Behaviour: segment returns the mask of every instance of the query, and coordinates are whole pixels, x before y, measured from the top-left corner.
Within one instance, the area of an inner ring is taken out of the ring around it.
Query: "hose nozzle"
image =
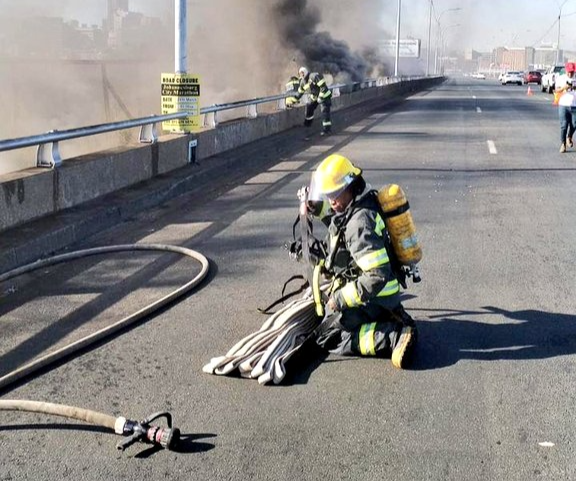
[[[127,437],[117,444],[117,449],[124,450],[135,442],[140,441],[146,442],[160,446],[165,449],[171,450],[177,445],[180,439],[180,429],[172,427],[172,415],[168,412],[159,412],[153,414],[141,422],[129,420],[122,417],[117,418],[116,423],[115,430],[117,434],[122,434]],[[160,427],[149,423],[161,417],[165,417],[167,421],[168,427]]]

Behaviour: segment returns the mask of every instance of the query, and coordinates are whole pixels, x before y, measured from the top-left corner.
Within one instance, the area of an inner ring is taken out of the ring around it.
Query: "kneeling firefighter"
[[[316,344],[336,354],[389,357],[396,368],[403,368],[409,361],[411,351],[416,339],[416,328],[413,320],[404,309],[400,301],[399,270],[395,266],[393,249],[384,220],[385,215],[378,199],[378,192],[367,185],[362,175],[362,170],[341,155],[333,154],[324,159],[314,173],[309,190],[303,189],[308,196],[306,204],[310,212],[321,219],[328,229],[327,255],[315,267],[313,284],[316,298],[322,299],[318,306],[321,311],[326,307],[326,315],[317,330]],[[317,287],[322,283],[318,279],[324,279],[322,288]]]

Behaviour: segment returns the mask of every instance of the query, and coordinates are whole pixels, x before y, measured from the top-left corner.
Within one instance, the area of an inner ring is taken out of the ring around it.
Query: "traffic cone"
[[[528,85],[527,94],[529,96],[533,95],[532,90],[531,92],[531,87],[529,86]]]

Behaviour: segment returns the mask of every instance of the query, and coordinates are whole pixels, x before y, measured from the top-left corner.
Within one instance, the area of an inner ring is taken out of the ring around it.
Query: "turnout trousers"
[[[349,309],[329,315],[324,319],[316,331],[316,343],[321,347],[335,354],[346,356],[367,356],[390,357],[398,339],[400,331],[404,325],[414,325],[414,322],[401,305],[391,311],[378,304],[370,304],[357,308]]]
[[[327,99],[320,103],[316,101],[309,102],[306,106],[304,126],[309,127],[311,126],[314,118],[314,113],[319,104],[322,117],[322,130],[325,132],[331,132],[332,123],[331,120],[331,100]]]

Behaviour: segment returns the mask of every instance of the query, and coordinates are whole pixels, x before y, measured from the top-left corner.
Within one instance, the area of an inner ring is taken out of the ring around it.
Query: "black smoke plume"
[[[346,42],[334,40],[328,32],[317,31],[321,17],[318,9],[308,5],[307,0],[280,0],[274,9],[276,19],[283,38],[287,43],[289,48],[293,48],[299,60],[310,70],[328,73],[335,77],[347,77],[353,81],[360,81],[366,78],[369,68],[368,62],[358,54],[352,52]]]

